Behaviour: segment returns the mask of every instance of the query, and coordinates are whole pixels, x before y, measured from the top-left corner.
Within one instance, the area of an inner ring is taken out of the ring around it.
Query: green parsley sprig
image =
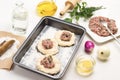
[[[104,9],[103,8],[102,6],[98,7],[87,7],[87,3],[86,2],[82,2],[81,6],[78,2],[77,4],[72,11],[73,12],[69,12],[70,14],[70,18],[65,18],[64,20],[67,22],[72,22],[74,18],[77,22],[80,18],[84,18],[84,20],[86,20],[93,16],[93,12],[100,9]]]

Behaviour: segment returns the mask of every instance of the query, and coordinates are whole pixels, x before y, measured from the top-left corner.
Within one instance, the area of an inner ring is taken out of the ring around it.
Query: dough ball
[[[45,56],[38,59],[37,64],[36,64],[36,67],[39,70],[43,72],[44,72],[49,74],[57,74],[58,72],[60,72],[61,64],[60,64],[60,61],[55,56],[49,56],[47,55],[47,56]],[[50,67],[50,68],[47,68],[47,67]],[[46,65],[47,67],[45,67]],[[43,61],[43,60],[45,60]],[[49,59],[48,59],[49,58]],[[49,64],[48,64],[49,63]],[[54,64],[53,64],[54,63]],[[44,64],[44,65],[43,65]],[[53,65],[54,65],[54,66]]]
[[[53,55],[57,53],[58,51],[58,44],[56,40],[54,39],[44,39],[40,40],[37,46],[38,50],[44,54],[47,55]]]
[[[61,30],[57,31],[55,35],[55,39],[57,40],[58,44],[58,45],[63,46],[70,46],[74,44],[75,44],[75,34],[69,31],[65,30]]]

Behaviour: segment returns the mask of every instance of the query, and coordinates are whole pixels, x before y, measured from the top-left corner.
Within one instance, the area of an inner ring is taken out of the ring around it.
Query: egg
[[[100,47],[98,50],[98,56],[97,54],[98,58],[98,59],[103,60],[107,60],[108,59],[110,55],[110,51],[109,47],[103,46],[105,47]]]

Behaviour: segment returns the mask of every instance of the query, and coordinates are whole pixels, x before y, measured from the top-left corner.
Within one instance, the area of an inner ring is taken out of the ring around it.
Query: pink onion
[[[94,48],[95,45],[94,44],[92,41],[86,41],[85,44],[85,51],[88,52],[92,52]]]

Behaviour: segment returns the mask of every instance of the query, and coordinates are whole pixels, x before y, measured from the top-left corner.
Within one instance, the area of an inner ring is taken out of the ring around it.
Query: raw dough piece
[[[57,74],[58,72],[60,72],[60,67],[61,67],[60,61],[55,56],[45,56],[38,59],[36,67],[39,70],[49,74]],[[55,66],[49,67],[49,66],[51,66],[51,64]],[[45,67],[46,64],[48,67]],[[42,63],[43,61],[44,63]],[[47,60],[46,59],[47,58]],[[50,58],[52,58],[50,59]],[[48,58],[49,58],[49,59]],[[43,60],[44,60],[44,61]],[[46,60],[46,61],[45,60]],[[44,65],[43,64],[44,64]]]
[[[47,55],[53,55],[57,53],[58,51],[58,45],[57,41],[54,40],[56,39],[43,39],[41,40],[40,40],[37,46],[38,50],[44,54]],[[43,40],[48,40],[52,41],[52,47],[49,48],[50,45],[49,44],[45,44],[49,47],[45,49],[45,48],[42,43],[43,43]]]
[[[69,31],[65,30],[60,30],[55,34],[55,38],[60,46],[70,46],[74,44],[75,44],[75,34]],[[63,39],[64,40],[61,39],[62,37]],[[66,34],[67,32],[67,36]],[[62,36],[63,34],[63,38]],[[64,39],[65,37],[65,41]],[[69,38],[69,39],[68,40],[68,38]]]

